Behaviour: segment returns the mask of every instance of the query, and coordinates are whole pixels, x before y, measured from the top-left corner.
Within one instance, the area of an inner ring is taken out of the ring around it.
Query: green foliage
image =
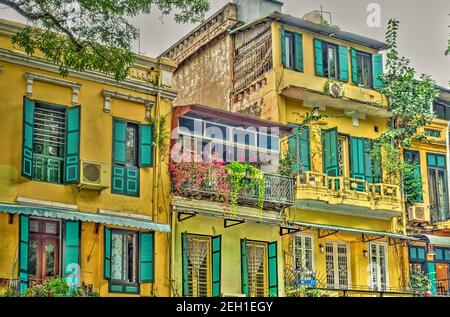
[[[230,162],[226,167],[228,171],[229,180],[231,187],[230,193],[231,195],[230,201],[231,211],[235,215],[237,211],[237,205],[239,194],[242,190],[249,189],[257,188],[258,201],[257,206],[258,210],[261,216],[263,208],[265,195],[265,176],[261,170],[252,165],[243,163],[236,162]]]
[[[53,278],[43,282],[42,284],[36,284],[31,286],[27,289],[25,293],[25,297],[97,297],[100,295],[95,292],[90,288],[84,285],[79,288],[70,288],[64,278]]]
[[[431,285],[430,280],[427,274],[423,272],[414,272],[410,277],[410,286],[412,290],[415,294],[419,294],[423,296],[425,295],[425,293],[430,291],[431,287]]]
[[[416,80],[416,70],[409,65],[409,60],[404,57],[400,57],[397,48],[397,35],[399,23],[396,19],[390,19],[386,36],[386,41],[389,47],[387,55],[386,72],[380,78],[385,86],[379,90],[389,99],[389,109],[393,115],[388,125],[388,130],[381,135],[374,145],[371,155],[375,165],[380,165],[385,173],[385,180],[393,184],[402,184],[406,173],[411,170],[411,166],[402,162],[400,149],[410,147],[413,142],[425,138],[420,131],[425,126],[430,124],[435,117],[431,105],[438,95],[438,90],[435,83],[430,76],[423,74]],[[419,186],[414,185],[408,190],[410,198],[419,194],[415,189]],[[380,163],[381,157],[383,153],[383,159]]]
[[[288,295],[290,297],[326,297],[326,294],[321,291],[318,289],[317,288],[304,285],[303,285],[299,287],[298,291],[295,292]]]
[[[445,52],[445,55],[450,55],[450,32],[449,35],[448,46]],[[450,14],[449,15],[450,17]],[[449,27],[450,29],[450,26]]]
[[[128,21],[139,14],[149,14],[153,8],[159,9],[163,15],[168,15],[175,11],[175,20],[179,23],[200,21],[209,7],[209,2],[205,0],[123,0],[119,1],[113,0],[32,0],[28,1],[16,0],[0,0],[0,4],[7,5],[26,18],[29,24],[12,37],[13,43],[23,47],[28,55],[32,55],[37,51],[41,51],[46,58],[59,65],[61,76],[67,76],[70,68],[78,71],[93,70],[113,75],[118,82],[126,78],[129,66],[133,63],[134,55],[131,50],[132,42],[139,38],[139,30]]]
[[[160,159],[161,161],[166,159],[168,155],[169,151],[169,147],[170,133],[166,130],[167,122],[167,116],[160,116],[158,121],[159,123],[159,134],[157,137],[156,132],[156,122],[155,118],[151,118],[148,120],[149,124],[153,124],[154,126],[153,137],[153,144],[159,147],[159,153]]]
[[[282,157],[279,161],[279,167],[278,172],[280,175],[287,176],[292,176],[293,168],[296,161],[294,157],[291,152],[288,150],[286,151],[285,151]]]

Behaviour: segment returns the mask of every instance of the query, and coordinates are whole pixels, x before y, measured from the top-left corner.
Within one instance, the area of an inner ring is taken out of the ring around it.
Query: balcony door
[[[387,281],[388,277],[387,270],[387,248],[385,244],[381,243],[370,243],[370,261],[371,283],[371,289],[378,291],[382,291],[386,290],[387,286]]]
[[[326,262],[327,284],[327,288],[338,289],[348,289],[349,285],[350,278],[349,267],[349,251],[347,243],[330,242],[326,242]]]
[[[44,219],[31,218],[29,228],[30,232],[29,239],[29,278],[31,282],[40,284],[44,280],[59,276],[60,240],[60,222]]]
[[[450,218],[449,212],[448,201],[448,190],[447,175],[445,159],[445,155],[427,154],[428,170],[428,176],[430,197],[430,208],[431,218],[432,222],[437,222],[444,221]]]

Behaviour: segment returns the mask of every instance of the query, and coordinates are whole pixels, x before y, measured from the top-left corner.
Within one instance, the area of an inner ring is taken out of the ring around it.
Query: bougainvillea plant
[[[179,160],[170,162],[169,169],[171,176],[173,189],[173,193],[176,195],[197,199],[211,198],[222,203],[226,211],[231,213],[236,217],[239,197],[243,192],[256,190],[257,200],[257,208],[261,217],[264,204],[265,190],[265,177],[261,170],[250,164],[236,162],[232,162],[227,164],[222,160],[206,161],[184,157],[191,154],[182,154]]]
[[[231,187],[228,178],[228,173],[224,166],[224,161],[216,161],[210,162],[193,160],[191,161],[185,161],[175,162],[171,161],[169,167],[173,188],[173,194],[183,196],[187,195],[191,198],[198,199],[213,195],[215,200],[220,202],[224,205],[226,210],[229,210],[230,191]]]

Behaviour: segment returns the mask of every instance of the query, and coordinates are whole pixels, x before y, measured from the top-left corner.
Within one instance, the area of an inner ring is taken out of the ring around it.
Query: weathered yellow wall
[[[284,296],[283,256],[282,241],[279,232],[279,227],[253,223],[245,223],[225,229],[223,219],[201,216],[197,216],[179,223],[173,227],[175,238],[175,270],[174,274],[175,280],[175,290],[180,297],[182,294],[182,251],[181,234],[185,232],[189,234],[194,234],[215,236],[222,235],[222,252],[221,289],[221,293],[226,294],[242,294],[241,285],[241,262],[240,239],[244,239],[266,242],[278,242],[277,246],[278,256],[278,274],[279,296]]]
[[[158,210],[152,210],[153,178],[156,168],[140,168],[140,198],[112,194],[110,188],[101,192],[85,190],[79,192],[76,185],[53,184],[28,180],[21,176],[22,156],[23,97],[26,91],[25,72],[31,72],[45,75],[60,79],[58,74],[27,66],[21,66],[4,61],[0,61],[3,68],[0,72],[0,119],[2,127],[0,147],[0,203],[14,203],[18,197],[76,205],[80,211],[94,213],[101,209],[148,216],[159,222],[168,223],[168,210],[169,178],[166,164],[162,164],[161,172],[158,178]],[[111,98],[111,113],[103,112],[104,98],[101,91],[105,89],[156,101],[151,114],[155,117],[157,97],[127,89],[70,76],[63,79],[81,83],[78,100],[81,108],[80,159],[100,162],[108,164],[108,173],[111,173],[113,117],[116,117],[139,123],[145,123],[145,105]],[[81,257],[84,282],[93,284],[96,289],[100,289],[102,295],[107,295],[107,281],[103,279],[103,226],[100,226],[99,235],[94,235],[93,223],[83,223],[82,228]],[[169,295],[168,268],[169,264],[167,234],[155,233],[156,260],[155,285],[146,284],[141,289],[141,295]],[[8,216],[0,213],[0,230],[2,237],[0,244],[0,278],[10,278],[10,270],[18,245],[18,217],[16,216],[12,225],[7,224]],[[34,80],[32,99],[67,107],[71,107],[71,89],[53,84]],[[160,105],[160,114],[166,118],[165,134],[170,132],[172,101],[161,98]],[[19,51],[10,44],[8,36],[0,35],[0,48]],[[17,261],[14,267],[13,278],[17,276]],[[91,260],[86,260],[93,244]],[[150,88],[151,82],[141,84]]]

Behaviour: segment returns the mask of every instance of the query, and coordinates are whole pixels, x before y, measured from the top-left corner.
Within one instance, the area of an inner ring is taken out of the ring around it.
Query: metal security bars
[[[211,264],[211,237],[189,235],[187,244],[188,244],[187,254],[188,264],[188,296],[197,297],[204,297],[211,296],[210,270]]]
[[[246,88],[265,73],[271,69],[272,69],[272,44],[271,29],[270,27],[245,43],[235,51],[234,74],[234,93],[236,94]]]
[[[64,156],[64,151],[66,143],[66,114],[64,109],[58,110],[52,109],[38,105],[36,105],[34,121],[33,144],[34,142],[33,158],[34,179],[41,181],[56,183],[62,183]]]
[[[268,282],[266,278],[268,276],[267,269],[267,244],[265,243],[247,241],[246,245],[247,251],[248,282],[249,292],[249,297],[268,297]]]

